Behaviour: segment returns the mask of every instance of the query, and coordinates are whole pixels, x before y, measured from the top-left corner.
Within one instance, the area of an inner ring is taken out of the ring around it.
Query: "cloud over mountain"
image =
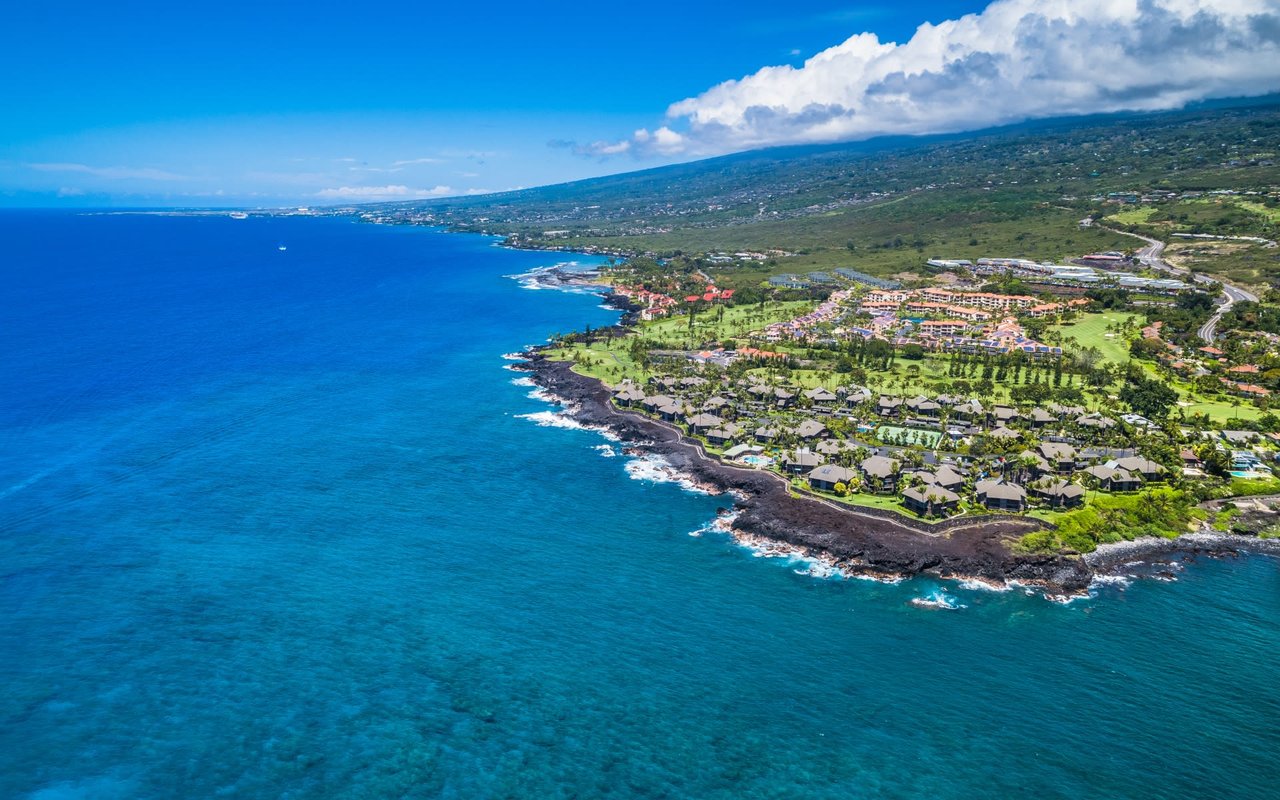
[[[622,141],[596,143],[580,149],[589,154],[705,155],[779,144],[853,140],[888,134],[919,134],[963,131],[1035,118],[1129,110],[1171,109],[1205,98],[1258,95],[1280,90],[1280,0],[997,0],[980,13],[920,27],[906,44],[881,42],[874,33],[860,33],[808,59],[801,67],[769,66],[738,80],[727,81],[669,107],[666,123],[652,131],[643,128]]]

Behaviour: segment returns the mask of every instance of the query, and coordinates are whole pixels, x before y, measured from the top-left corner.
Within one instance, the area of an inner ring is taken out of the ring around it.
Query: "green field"
[[[729,307],[712,307],[699,312],[694,319],[691,333],[689,316],[679,316],[643,323],[638,332],[644,339],[659,343],[662,347],[690,349],[699,347],[708,342],[720,342],[726,339],[744,340],[749,332],[762,329],[768,324],[790,320],[811,310],[814,304],[806,301],[777,302],[772,300],[762,308],[757,305],[741,305]]]
[[[1157,212],[1157,208],[1153,206],[1139,206],[1126,209],[1108,216],[1107,221],[1122,225],[1142,225],[1148,223],[1153,215]]]
[[[1071,323],[1057,327],[1065,339],[1073,339],[1081,348],[1096,347],[1108,362],[1122,364],[1130,359],[1128,340],[1133,335],[1120,331],[1122,327],[1135,333],[1142,323],[1142,319],[1137,315],[1120,312],[1082,314]]]

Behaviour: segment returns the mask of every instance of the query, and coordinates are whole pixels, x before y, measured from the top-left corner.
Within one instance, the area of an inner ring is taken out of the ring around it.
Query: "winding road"
[[[1258,297],[1246,289],[1221,281],[1222,297],[1217,309],[1207,322],[1198,329],[1197,335],[1208,344],[1212,344],[1216,335],[1216,328],[1222,317],[1238,302],[1258,302]],[[1177,269],[1163,260],[1162,255],[1165,246],[1164,242],[1143,235],[1108,227],[1106,230],[1119,234],[1137,238],[1145,242],[1146,246],[1137,251],[1135,255],[1137,259],[1144,267],[1185,278],[1189,272]],[[1193,282],[1203,284],[1219,282],[1207,275],[1194,273],[1189,276]]]

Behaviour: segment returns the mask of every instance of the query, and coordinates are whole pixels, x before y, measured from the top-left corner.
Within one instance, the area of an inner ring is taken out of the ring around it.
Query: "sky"
[[[778,144],[855,140],[883,134],[953,132],[1039,117],[1121,110],[1174,108],[1199,99],[1266,94],[1280,90],[1280,0],[1022,0],[913,2],[655,2],[646,4],[350,2],[185,4],[169,2],[45,2],[9,7],[0,39],[0,206],[266,206],[321,205],[472,194],[559,182]]]

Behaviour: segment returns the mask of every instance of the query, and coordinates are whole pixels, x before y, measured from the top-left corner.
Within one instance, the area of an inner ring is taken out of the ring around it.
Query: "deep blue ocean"
[[[0,227],[0,798],[934,798],[1276,798],[1280,779],[1280,570],[1274,559],[1197,560],[1170,582],[1138,581],[1065,606],[1022,594],[974,591],[921,579],[895,585],[809,576],[803,563],[763,558],[704,528],[725,501],[649,480],[596,432],[556,427],[500,355],[559,332],[615,319],[593,295],[528,290],[509,276],[556,262],[555,255],[503,250],[486,238],[333,220],[4,212]],[[909,599],[944,589],[964,607],[952,611],[917,608]]]

